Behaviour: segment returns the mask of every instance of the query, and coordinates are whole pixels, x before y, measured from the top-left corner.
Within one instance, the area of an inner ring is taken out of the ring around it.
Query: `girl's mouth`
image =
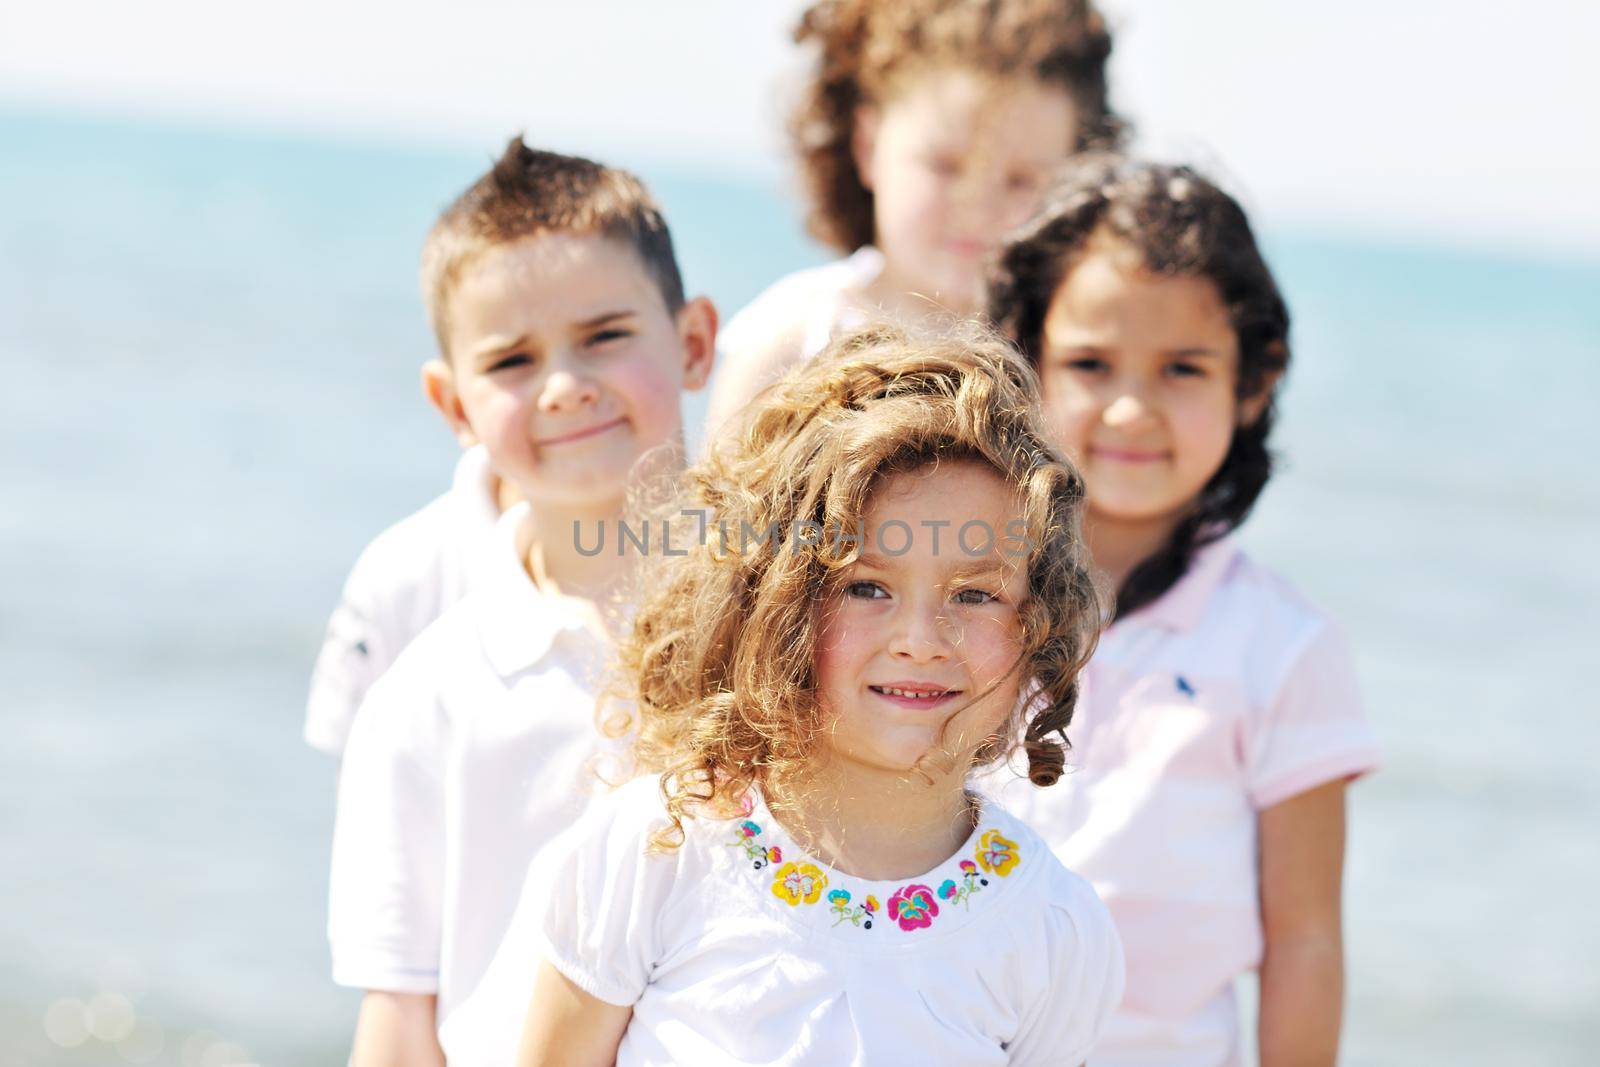
[[[962,691],[924,686],[891,686],[869,685],[870,691],[900,706],[910,708],[930,708],[958,695]]]

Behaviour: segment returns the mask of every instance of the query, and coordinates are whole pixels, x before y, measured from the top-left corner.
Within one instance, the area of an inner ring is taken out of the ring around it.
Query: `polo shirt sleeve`
[[[551,852],[555,857],[548,872],[544,934],[546,958],[554,967],[585,992],[610,1004],[629,1007],[640,999],[662,954],[662,917],[690,842],[669,851],[651,851],[650,835],[666,822],[654,776],[636,781],[598,802]]]
[[[389,638],[390,627],[382,591],[381,569],[377,542],[361,554],[343,588],[340,601],[327,624],[323,644],[314,665],[303,733],[306,741],[313,747],[336,757],[342,754],[357,711],[370,688],[391,665],[398,651]]]
[[[1066,885],[1058,884],[1044,905],[1049,912],[1042,943],[1019,946],[1017,951],[1043,955],[1049,964],[1049,988],[1029,991],[1037,994],[1028,1011],[1023,1014],[1017,1035],[1008,1048],[1009,1064],[1075,1067],[1086,1062],[1091,1049],[1122,999],[1125,981],[1124,957],[1121,942],[1110,914],[1088,883],[1074,875],[1066,875]]]
[[[341,768],[331,867],[329,929],[334,982],[347,987],[408,993],[437,993],[442,928],[445,858],[445,820],[442,768],[447,740],[444,714],[422,657],[404,656],[372,689],[357,714]]]
[[[1253,719],[1246,747],[1246,784],[1253,807],[1262,810],[1311,789],[1336,780],[1353,778],[1374,770],[1380,761],[1376,736],[1363,710],[1348,642],[1337,626],[1323,620],[1292,662],[1268,704]]]

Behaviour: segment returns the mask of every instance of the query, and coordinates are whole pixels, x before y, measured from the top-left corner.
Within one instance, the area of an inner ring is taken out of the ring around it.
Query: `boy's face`
[[[424,369],[425,389],[465,446],[482,442],[497,473],[530,500],[568,506],[615,506],[639,457],[658,446],[677,444],[681,438],[680,391],[700,388],[709,376],[716,324],[715,312],[704,298],[689,302],[676,316],[670,314],[657,285],[634,251],[623,243],[596,235],[549,233],[491,248],[465,267],[448,300],[448,364],[435,360]]]

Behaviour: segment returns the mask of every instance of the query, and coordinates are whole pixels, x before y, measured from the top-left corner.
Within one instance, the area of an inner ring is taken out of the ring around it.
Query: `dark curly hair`
[[[1048,306],[1075,260],[1096,232],[1105,232],[1137,249],[1147,270],[1160,274],[1202,277],[1216,284],[1238,341],[1239,367],[1236,394],[1241,400],[1269,393],[1259,418],[1235,429],[1227,454],[1163,547],[1132,570],[1118,592],[1116,611],[1122,616],[1159,598],[1185,574],[1196,551],[1242,524],[1272,474],[1273,458],[1267,447],[1278,384],[1289,360],[1289,313],[1240,204],[1190,167],[1139,162],[1114,154],[1090,154],[1071,161],[1057,178],[1034,217],[1006,238],[989,277],[989,315],[1037,367],[1043,351],[1042,331]]]
[[[1125,124],[1110,110],[1105,69],[1113,44],[1103,18],[1089,0],[820,0],[807,8],[793,34],[797,43],[815,45],[816,61],[801,100],[790,121],[790,130],[811,204],[806,224],[815,238],[848,253],[875,241],[873,194],[863,184],[852,152],[856,115],[859,106],[881,99],[892,75],[908,67],[935,61],[1000,75],[1029,74],[1066,88],[1080,112],[1077,148],[1116,147]]]

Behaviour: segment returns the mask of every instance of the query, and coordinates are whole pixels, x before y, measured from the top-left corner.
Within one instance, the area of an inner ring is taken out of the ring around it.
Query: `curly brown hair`
[[[893,75],[915,64],[946,63],[997,75],[1031,74],[1048,83],[1063,85],[1072,97],[1080,115],[1077,148],[1115,147],[1125,126],[1108,104],[1106,66],[1113,44],[1103,18],[1089,0],[820,0],[805,11],[793,34],[797,43],[815,45],[816,63],[789,126],[811,205],[806,224],[815,238],[848,253],[875,240],[873,193],[864,186],[853,154],[856,114],[861,105],[882,100]]]
[[[781,538],[734,542],[733,531],[789,530],[807,521],[824,530],[856,529],[880,480],[940,461],[969,460],[984,464],[1016,489],[1027,537],[1028,597],[1021,606],[1022,652],[1014,668],[1027,694],[1005,736],[979,750],[980,760],[996,759],[1020,730],[1030,778],[1036,785],[1052,785],[1062,772],[1080,671],[1095,643],[1101,612],[1079,535],[1084,488],[1077,470],[1049,445],[1037,414],[1037,378],[1012,347],[992,332],[972,325],[919,339],[896,327],[879,326],[844,336],[757,398],[740,436],[721,439],[705,459],[687,472],[669,513],[680,516],[686,553],[649,556],[632,624],[619,645],[617,677],[607,707],[626,707],[641,768],[660,773],[672,826],[658,842],[669,847],[681,838],[682,820],[701,807],[726,816],[752,785],[784,793],[801,779],[827,725],[817,696],[812,664],[820,626],[815,612],[860,553],[860,543],[825,541],[799,551]],[[730,537],[706,536],[707,516]]]
[[[1161,597],[1185,574],[1196,551],[1239,526],[1250,512],[1272,474],[1273,458],[1266,445],[1274,420],[1275,395],[1289,361],[1289,312],[1239,203],[1190,167],[1137,161],[1112,153],[1082,155],[1063,168],[1034,217],[1007,238],[989,276],[988,315],[1036,366],[1043,352],[1043,325],[1054,294],[1085,247],[1102,231],[1133,246],[1150,272],[1206,278],[1216,285],[1237,338],[1239,358],[1236,396],[1242,400],[1269,391],[1259,418],[1236,427],[1226,456],[1165,544],[1130,572],[1117,594],[1116,613],[1123,616]]]

